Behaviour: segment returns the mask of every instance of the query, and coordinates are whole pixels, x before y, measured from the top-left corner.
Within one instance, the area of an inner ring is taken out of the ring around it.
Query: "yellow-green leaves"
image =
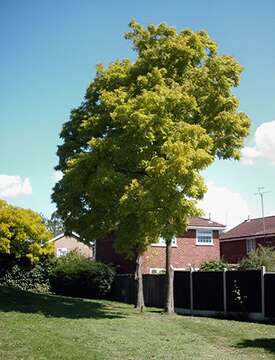
[[[18,208],[8,204],[0,199],[0,253],[5,254],[9,254],[17,258],[28,258],[32,263],[38,261],[41,256],[49,254],[53,252],[53,244],[49,242],[51,235],[42,222],[40,215],[28,209]]]
[[[216,157],[237,159],[245,137],[248,133],[250,121],[245,114],[238,112],[239,101],[232,93],[232,89],[238,85],[242,68],[232,56],[219,56],[217,43],[204,31],[194,32],[188,29],[179,32],[166,24],[142,26],[133,20],[130,24],[131,30],[125,36],[133,45],[138,57],[132,62],[127,59],[114,61],[108,67],[98,66],[96,76],[88,88],[84,101],[79,108],[72,111],[70,120],[64,125],[61,135],[63,143],[58,150],[59,162],[58,169],[63,171],[64,176],[55,187],[53,197],[67,228],[79,232],[87,241],[105,236],[111,231],[117,235],[117,249],[131,257],[138,251],[143,251],[150,242],[154,242],[159,235],[169,238],[185,230],[188,217],[199,214],[195,202],[202,197],[206,190],[200,171],[210,165]]]

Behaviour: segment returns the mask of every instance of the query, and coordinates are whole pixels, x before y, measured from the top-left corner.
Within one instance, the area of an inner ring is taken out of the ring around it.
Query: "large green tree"
[[[145,28],[133,20],[130,24],[131,31],[124,36],[132,42],[137,57],[135,61],[124,59],[113,62],[108,67],[98,66],[96,76],[89,86],[83,103],[72,111],[70,119],[63,127],[61,134],[63,144],[58,148],[59,164],[56,168],[65,174],[54,188],[53,200],[57,203],[58,210],[68,230],[75,230],[88,240],[102,237],[111,232],[115,235],[117,250],[129,257],[135,257],[137,264],[137,276],[141,288],[140,260],[144,250],[161,236],[166,239],[166,271],[167,281],[166,312],[173,312],[173,272],[171,268],[171,243],[173,236],[185,231],[189,217],[199,213],[195,203],[202,198],[206,190],[200,171],[210,165],[215,158],[238,159],[244,138],[248,134],[250,121],[246,115],[238,111],[238,101],[231,90],[238,85],[242,68],[232,56],[219,56],[216,44],[205,31],[194,32],[190,30],[177,31],[163,23],[157,26],[151,25]],[[143,307],[142,291],[139,291],[138,306]]]
[[[30,263],[34,263],[38,261],[40,257],[53,253],[53,244],[48,242],[52,236],[43,223],[41,216],[37,213],[29,209],[25,209],[13,206],[2,200],[0,200],[0,254],[10,255],[17,259],[28,259]]]

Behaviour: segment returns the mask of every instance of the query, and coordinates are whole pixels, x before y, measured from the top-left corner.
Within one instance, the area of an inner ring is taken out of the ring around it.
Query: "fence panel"
[[[145,274],[143,278],[144,301],[146,306],[157,307],[164,307],[165,282],[165,275],[161,274],[157,275]]]
[[[190,271],[175,271],[174,276],[174,299],[175,307],[179,308],[190,309],[191,306],[190,301]]]
[[[124,302],[131,304],[135,304],[136,300],[136,288],[135,279],[133,274],[126,274],[124,275],[116,275],[112,285],[111,291],[109,297],[112,300]]]
[[[262,307],[261,276],[261,271],[251,270],[253,271],[228,271],[225,273],[226,281],[226,303],[228,312],[262,313]],[[223,286],[223,272],[193,272],[193,310],[224,311]],[[165,281],[165,275],[155,275],[147,274],[143,276],[144,298],[146,306],[159,307],[164,307]],[[113,300],[134,304],[136,300],[136,285],[134,275],[129,274],[127,275],[117,275],[114,280],[109,298]],[[190,271],[175,271],[174,276],[174,300],[176,308],[191,309],[190,282]],[[265,312],[267,317],[275,317],[275,273],[267,273],[264,275],[265,287]]]
[[[264,275],[265,289],[265,316],[275,318],[275,273],[267,273]]]
[[[194,310],[202,310],[223,311],[224,307],[223,298],[223,272],[193,272],[193,298]]]
[[[234,312],[256,312],[260,313],[262,311],[261,290],[261,271],[255,270],[249,271],[227,271],[226,274],[227,310]]]

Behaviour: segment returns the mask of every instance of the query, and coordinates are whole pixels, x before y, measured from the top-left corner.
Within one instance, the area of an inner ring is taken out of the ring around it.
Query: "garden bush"
[[[220,259],[221,260],[212,260],[204,262],[200,267],[200,271],[223,271],[224,269],[228,269],[228,265],[224,260]]]
[[[263,247],[261,246],[256,249],[256,251],[250,254],[246,257],[241,260],[239,267],[240,270],[246,270],[261,269],[263,265],[264,267],[265,265],[267,271],[275,271],[275,252],[274,248],[270,247]]]
[[[14,287],[23,290],[28,290],[37,292],[42,293],[50,293],[49,270],[48,266],[46,262],[42,262],[32,266],[23,266],[22,264],[18,264],[14,265],[6,270],[2,275],[0,279],[0,284],[2,285]]]
[[[112,282],[114,278],[114,271],[108,266],[99,262],[92,261],[76,252],[71,252],[65,256],[61,256],[56,259],[55,263],[50,272],[50,283],[52,291],[57,294],[67,296],[91,298],[101,298],[106,296],[110,290]]]

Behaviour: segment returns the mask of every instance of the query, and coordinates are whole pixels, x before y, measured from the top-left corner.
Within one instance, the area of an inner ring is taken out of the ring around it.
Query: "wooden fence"
[[[275,318],[275,273],[266,273],[263,267],[262,271],[258,270],[244,271],[221,271],[213,272],[175,271],[174,276],[174,298],[176,311],[180,313],[185,313],[203,315],[213,315],[222,314],[226,316],[240,314],[256,320],[272,318]],[[159,307],[164,307],[165,275],[153,275],[145,274],[143,276],[144,298],[146,306]],[[135,304],[136,286],[134,275],[117,275],[113,284],[110,296],[111,300],[126,302],[131,304]]]

